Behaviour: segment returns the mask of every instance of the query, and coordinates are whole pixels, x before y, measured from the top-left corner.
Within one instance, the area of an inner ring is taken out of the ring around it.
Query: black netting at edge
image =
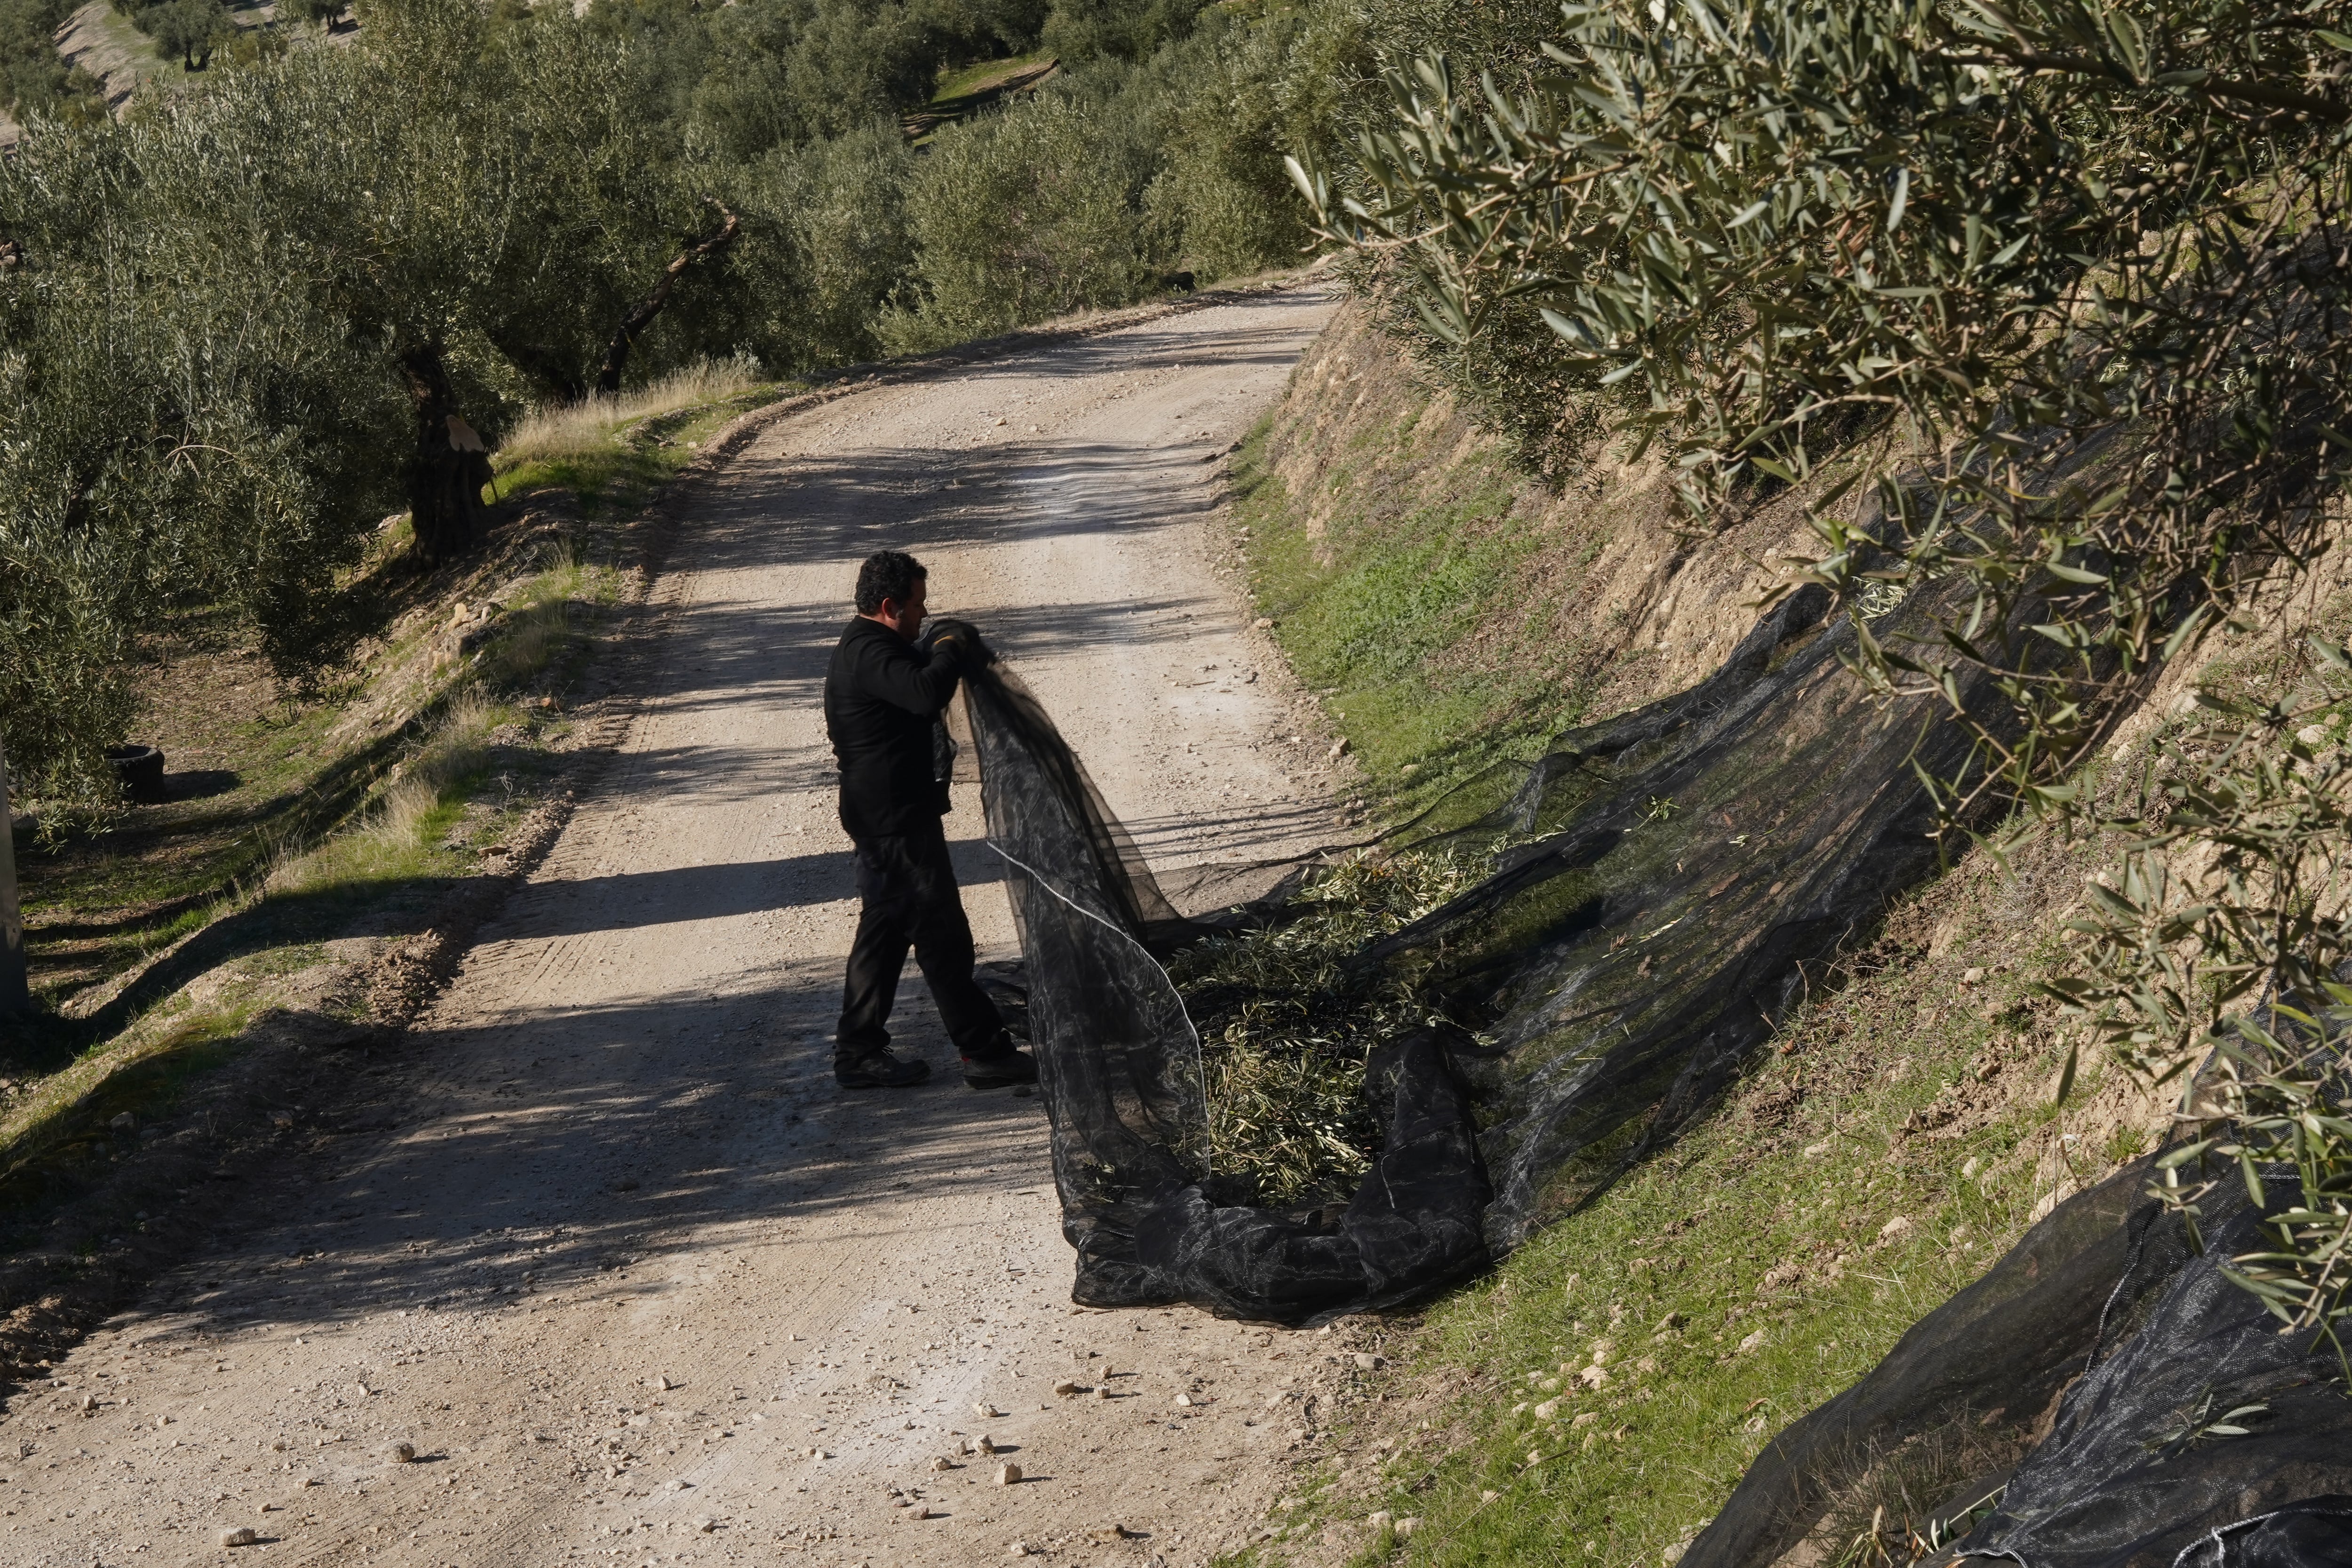
[[[1066,1231],[1078,1254],[1077,1300],[1101,1305],[1192,1301],[1229,1315],[1291,1323],[1407,1301],[1465,1277],[1592,1193],[1718,1095],[1805,984],[1805,973],[1935,863],[1927,801],[1913,765],[1950,772],[1963,742],[1925,700],[1874,701],[1840,667],[1853,625],[1822,622],[1823,595],[1808,590],[1765,616],[1717,674],[1680,695],[1569,736],[1538,762],[1493,769],[1387,841],[1394,847],[1497,854],[1493,873],[1443,909],[1357,955],[1360,965],[1409,965],[1460,1029],[1423,1029],[1376,1052],[1367,1087],[1386,1137],[1379,1158],[1345,1209],[1265,1210],[1215,1204],[1196,1181],[1202,1142],[1199,1041],[1157,957],[1200,930],[1180,917],[1037,701],[1000,665],[966,685],[992,843],[1008,864]]]

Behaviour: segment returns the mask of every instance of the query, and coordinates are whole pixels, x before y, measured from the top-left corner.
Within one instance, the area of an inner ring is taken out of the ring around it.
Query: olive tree
[[[1855,672],[1878,689],[1938,692],[1977,748],[1960,773],[1928,780],[1949,832],[2005,814],[2016,830],[2109,831],[2127,845],[2123,875],[2091,892],[2076,973],[2057,990],[2133,1066],[2160,1077],[2211,1057],[2229,1124],[2168,1158],[2164,1194],[2193,1214],[2202,1163],[2287,1160],[2305,1175],[2304,1202],[2269,1216],[2273,1249],[2238,1260],[2239,1274],[2290,1324],[2331,1334],[2347,1315],[2352,1142],[2335,1098],[2351,1000],[2344,733],[2352,658],[2320,638],[2273,695],[2206,703],[2160,742],[2145,785],[2115,806],[2079,776],[2116,715],[2221,625],[2248,626],[2260,595],[2302,571],[2340,517],[2352,440],[2352,45],[2332,4],[2248,9],[2220,0],[1883,0],[1808,8],[1745,0],[1571,5],[1548,53],[1555,69],[1520,92],[1464,80],[1441,57],[1391,73],[1389,110],[1363,134],[1343,175],[1297,169],[1328,234],[1404,279],[1432,337],[1457,352],[1508,336],[1510,389],[1538,406],[1598,410],[1605,429],[1667,458],[1697,531],[1721,525],[1775,489],[1804,484],[1818,544],[1788,578],[1827,584],[1856,616]],[[1958,606],[1926,641],[1880,642],[1869,605],[1931,586]]]
[[[583,386],[612,357],[617,331],[642,354],[646,300],[706,221],[687,174],[648,142],[625,50],[557,14],[494,37],[472,0],[378,0],[358,47],[303,47],[188,93],[144,99],[121,124],[37,122],[0,173],[0,227],[19,263],[0,269],[0,728],[21,771],[45,796],[97,805],[115,794],[102,750],[123,738],[135,709],[131,670],[154,617],[198,604],[232,609],[283,672],[299,675],[337,658],[372,612],[342,593],[341,579],[387,507],[407,504],[427,561],[464,550],[479,516],[483,459],[466,430],[495,433],[531,390]]]

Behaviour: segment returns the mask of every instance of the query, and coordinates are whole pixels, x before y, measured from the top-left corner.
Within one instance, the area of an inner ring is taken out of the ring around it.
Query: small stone
[[[156,1417],[153,1424],[157,1429],[161,1429],[173,1423],[173,1417],[167,1415],[163,1415]]]
[[[1972,986],[1980,983],[1987,976],[1985,968],[1973,966],[1964,970],[1961,979],[1962,984]]]
[[[995,1475],[995,1485],[1009,1486],[1018,1483],[1023,1478],[1021,1468],[1017,1463],[1008,1461],[998,1466]]]
[[[717,1526],[717,1521],[708,1517],[698,1519],[693,1525],[698,1533],[713,1533]]]
[[[1192,1407],[1194,1404],[1192,1397],[1188,1394],[1180,1393],[1174,1396],[1172,1403],[1174,1406],[1187,1408]]]
[[[232,1548],[255,1544],[259,1541],[257,1531],[249,1526],[237,1526],[225,1529],[220,1532],[219,1542],[223,1548]]]
[[[996,1448],[990,1435],[982,1434],[978,1437],[974,1446],[974,1451],[982,1456],[993,1456],[996,1452]]]
[[[1393,1516],[1389,1510],[1376,1510],[1368,1516],[1367,1523],[1377,1530],[1389,1528],[1393,1522]]]
[[[1546,1421],[1552,1420],[1558,1413],[1559,1403],[1558,1399],[1551,1399],[1538,1404],[1533,1406],[1531,1413],[1536,1419]]]
[[[1357,1352],[1352,1358],[1357,1370],[1369,1371],[1379,1370],[1387,1364],[1383,1357],[1369,1352]]]
[[[1110,1400],[1113,1396],[1112,1391],[1106,1385],[1099,1385],[1094,1390],[1095,1397],[1100,1400]]]
[[[109,1125],[110,1130],[119,1133],[128,1133],[135,1131],[136,1124],[134,1115],[126,1111],[116,1115],[110,1119]]]
[[[919,1503],[914,1503],[906,1510],[906,1517],[917,1520],[927,1520],[932,1517],[929,1506]]]
[[[1395,1534],[1402,1539],[1409,1539],[1417,1530],[1421,1523],[1420,1518],[1413,1516],[1409,1516],[1396,1520],[1392,1528]]]
[[[1337,760],[1346,755],[1349,750],[1349,742],[1343,737],[1332,744],[1328,752],[1329,759]]]
[[[1913,1223],[1907,1216],[1898,1215],[1887,1221],[1879,1233],[1879,1238],[1883,1241],[1895,1239],[1909,1232],[1913,1227]]]
[[[1073,1380],[1066,1380],[1054,1384],[1054,1394],[1062,1396],[1074,1396],[1089,1391],[1085,1386]]]
[[[953,1461],[943,1456],[936,1457],[931,1462],[930,1468],[935,1474],[948,1471],[954,1468]]]
[[[1254,629],[1264,630],[1272,629],[1276,624],[1272,617],[1260,616],[1254,623]]]
[[[646,1380],[646,1385],[658,1391],[668,1391],[680,1386],[663,1374],[654,1374]]]
[[[1597,1388],[1607,1384],[1609,1374],[1605,1366],[1595,1364],[1584,1368],[1576,1375],[1585,1386]]]
[[[1484,1489],[1480,1495],[1480,1500],[1482,1504],[1490,1504],[1498,1499],[1501,1495],[1499,1491],[1492,1489]]]
[[[94,1394],[85,1394],[79,1402],[79,1409],[86,1414],[94,1413],[98,1407],[98,1400]]]
[[[1118,1542],[1130,1538],[1130,1532],[1121,1524],[1114,1522],[1093,1530],[1089,1532],[1091,1540],[1100,1542]]]
[[[1003,1413],[989,1402],[981,1402],[973,1406],[975,1415],[982,1420],[1003,1418]]]
[[[394,1464],[408,1464],[414,1462],[416,1457],[416,1449],[411,1442],[398,1441],[390,1445],[386,1451],[386,1458]]]
[[[2312,724],[2298,731],[2296,737],[2297,741],[2307,747],[2317,747],[2327,740],[2327,731],[2323,725]]]
[[[1767,1331],[1760,1329],[1752,1332],[1741,1340],[1738,1346],[1738,1353],[1747,1353],[1759,1347],[1767,1339]]]
[[[1024,1542],[1017,1541],[1011,1543],[1007,1551],[1007,1554],[1013,1557],[1024,1557],[1032,1554],[1032,1548]]]

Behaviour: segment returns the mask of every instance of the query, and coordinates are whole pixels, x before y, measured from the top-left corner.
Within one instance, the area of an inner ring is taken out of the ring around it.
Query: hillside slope
[[[1557,494],[1518,469],[1508,440],[1474,426],[1449,390],[1419,371],[1362,302],[1348,306],[1298,366],[1283,398],[1237,460],[1236,526],[1260,602],[1307,684],[1320,690],[1376,780],[1417,800],[1504,753],[1527,754],[1558,731],[1688,687],[1717,668],[1755,621],[1754,599],[1773,578],[1772,558],[1795,540],[1801,520],[1793,494],[1699,545],[1679,531],[1668,479],[1656,465],[1625,465],[1604,454]]]
[[[1853,932],[1780,1024],[1771,1049],[1703,1122],[1423,1319],[1382,1322],[1389,1354],[1408,1365],[1355,1430],[1333,1435],[1324,1490],[1290,1511],[1269,1559],[1340,1562],[1361,1552],[1414,1562],[1672,1562],[1776,1432],[1873,1366],[1908,1327],[1999,1258],[2031,1223],[2153,1146],[2168,1131],[2172,1091],[2148,1089],[2086,1052],[2074,1093],[2053,1103],[2073,1027],[2034,986],[2063,970],[2063,924],[2116,847],[2037,843],[2005,861],[1973,851]],[[1284,647],[1401,814],[1500,754],[1529,754],[1546,736],[1688,687],[1722,662],[1800,521],[1794,495],[1704,541],[1676,534],[1658,473],[1601,460],[1556,495],[1515,473],[1506,442],[1477,431],[1357,305],[1333,324],[1244,458],[1235,539]],[[2089,784],[2113,789],[2199,689],[2251,695],[2277,688],[2307,660],[2302,638],[2352,620],[2345,563],[2331,559],[2250,636],[2225,637],[2204,662],[2168,669],[2113,736]],[[2042,1410],[1986,1413],[1865,1475],[1826,1505],[1804,1559],[1836,1557],[1880,1516],[1890,1541],[1959,1482],[2011,1459],[2047,1423]]]

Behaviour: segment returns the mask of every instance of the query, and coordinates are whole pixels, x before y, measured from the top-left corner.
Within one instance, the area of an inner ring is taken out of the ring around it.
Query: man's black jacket
[[[825,721],[841,773],[840,820],[855,840],[929,831],[949,809],[948,783],[935,765],[932,729],[955,692],[961,668],[953,641],[941,640],[926,648],[909,643],[878,622],[860,616],[849,621],[830,664],[824,692]]]

